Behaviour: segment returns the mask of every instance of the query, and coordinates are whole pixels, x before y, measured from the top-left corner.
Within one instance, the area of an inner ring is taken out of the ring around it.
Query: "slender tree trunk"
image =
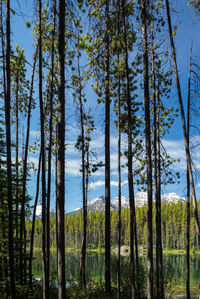
[[[42,170],[42,229],[43,227],[42,234],[42,249],[43,255],[42,259],[43,267],[43,297],[44,299],[48,299],[49,297],[49,289],[47,273],[46,262],[46,185],[45,154],[45,148],[44,127],[44,118],[43,97],[43,89],[42,68],[42,18],[41,14],[42,10],[42,5],[41,0],[38,1],[39,17],[39,90],[40,112],[40,127],[41,133],[41,148]]]
[[[65,221],[64,217],[65,207],[65,0],[59,0],[59,25],[58,48],[58,121],[57,125],[58,133],[58,148],[57,171],[57,199],[56,197],[57,205],[57,219],[58,241],[58,295],[59,299],[66,299],[65,274],[65,224],[64,226]]]
[[[28,151],[29,144],[30,128],[31,111],[32,107],[32,101],[33,91],[34,79],[35,69],[37,58],[38,48],[38,44],[34,54],[32,72],[31,79],[30,90],[28,107],[27,122],[26,140],[25,147],[23,163],[23,168],[22,189],[22,199],[20,215],[20,239],[23,240],[24,238],[23,234],[24,230],[25,222],[25,203],[26,185],[27,171]],[[23,245],[21,242],[20,247],[20,253],[19,251],[20,259],[20,282],[22,285],[23,281],[23,255],[22,253],[23,249]]]
[[[158,221],[159,227],[157,228],[158,234],[158,242],[159,260],[159,267],[160,283],[159,287],[160,293],[161,298],[164,298],[164,287],[163,268],[163,258],[162,239],[162,232],[161,213],[161,159],[160,140],[160,96],[159,85],[158,87],[158,92],[157,90],[158,95],[157,112],[157,126],[156,124],[157,130],[157,199],[156,197],[157,202],[158,216]]]
[[[153,136],[154,136],[153,146],[154,152],[154,191],[155,195],[156,213],[156,287],[157,297],[159,296],[160,290],[160,276],[159,271],[160,273],[159,262],[159,254],[160,256],[159,247],[159,233],[158,235],[159,230],[159,226],[160,224],[158,220],[159,220],[159,214],[158,195],[158,176],[157,171],[158,165],[157,157],[158,159],[157,150],[157,132],[158,134],[157,127],[157,110],[156,91],[155,72],[154,67],[154,63],[153,38],[152,40],[152,76],[153,96],[153,102],[154,116],[153,114],[154,120],[154,132]]]
[[[9,246],[8,244],[9,255],[10,279],[10,290],[12,299],[16,297],[15,294],[15,282],[14,251],[13,230],[13,226],[12,193],[12,180],[11,157],[11,140],[10,117],[10,112],[11,90],[11,84],[10,61],[10,50],[11,46],[10,41],[10,0],[7,0],[6,3],[6,78],[7,82],[6,89],[5,115],[6,123],[6,137],[7,159],[7,188],[8,210],[8,225],[9,223],[8,231]]]
[[[130,93],[129,71],[128,68],[128,54],[127,45],[126,22],[126,1],[122,0],[122,8],[123,28],[124,50],[125,67],[126,87],[126,98],[128,110],[128,180],[129,192],[130,214],[130,257],[131,283],[132,299],[136,298],[135,289],[135,271],[134,248],[134,238],[136,241],[137,237],[136,233],[134,237],[134,232],[136,227],[135,210],[135,205],[134,194],[133,181],[132,162],[133,164],[132,157],[132,111]],[[135,243],[136,247],[136,256],[138,256],[137,251],[137,242]],[[137,265],[138,263],[138,257],[137,259]]]
[[[153,299],[153,241],[152,218],[152,172],[151,149],[151,145],[150,112],[149,82],[148,63],[147,28],[147,19],[146,0],[142,0],[142,35],[143,57],[144,79],[144,90],[145,112],[145,125],[146,147],[146,155],[147,177],[147,184],[148,206],[147,216],[148,234],[147,238],[148,254],[148,287],[147,291],[148,295],[148,299]]]
[[[109,46],[109,27],[110,23],[109,14],[109,9],[110,1],[106,0],[105,5],[106,5],[105,10],[105,67],[105,282],[106,298],[111,298],[111,284],[110,261],[110,94],[109,96],[110,89],[110,85],[109,81],[110,79],[109,75],[110,69],[110,60],[109,55],[110,57]]]
[[[6,74],[5,55],[5,44],[4,39],[3,20],[3,13],[2,0],[0,2],[0,22],[1,38],[2,52],[3,70],[3,81],[4,97],[4,101],[6,104],[6,89],[7,91],[6,82]],[[3,263],[4,268],[2,269],[4,277],[7,278],[8,276],[8,263],[7,258],[8,257],[4,256]],[[2,233],[4,239],[6,239],[6,230],[5,232],[6,227],[5,222],[5,218],[3,214],[2,213],[1,221],[2,219],[2,224],[3,228]],[[3,245],[4,250],[4,254],[7,250],[6,245],[4,241],[4,247]],[[6,284],[6,289],[8,292],[8,284]],[[3,201],[1,198],[1,203],[3,207]]]
[[[82,92],[81,74],[80,69],[80,63],[79,56],[80,58],[80,53],[78,50],[78,63],[79,89],[79,100],[80,112],[81,132],[81,145],[82,165],[82,181],[83,201],[83,237],[81,253],[80,266],[80,271],[81,281],[85,290],[85,294],[86,292],[86,252],[87,222],[87,209],[85,181],[86,168],[85,167],[85,144],[84,123],[83,107]]]
[[[85,143],[86,158],[85,169],[86,167],[85,178],[85,200],[87,206],[88,199],[88,194],[89,178],[89,159],[90,143],[90,132],[88,129],[88,132],[86,132],[87,143]],[[88,117],[90,112],[90,110],[88,113]],[[86,213],[87,211],[87,207],[86,208]],[[86,214],[86,218],[87,220],[87,216]],[[87,241],[87,237],[86,239],[86,243]],[[87,235],[86,233],[86,237],[88,236]],[[86,231],[87,234],[87,232],[87,229]],[[87,223],[85,224],[87,225]],[[87,228],[87,226],[85,227]]]
[[[53,25],[52,38],[51,59],[51,73],[50,94],[50,106],[49,127],[49,140],[48,161],[48,176],[47,197],[47,249],[46,258],[47,278],[47,279],[49,283],[50,265],[50,208],[51,188],[51,160],[52,154],[51,156],[52,150],[52,135],[53,127],[52,125],[53,111],[54,81],[54,54],[55,50],[54,46],[55,36],[56,16],[56,0],[54,0],[53,3]]]
[[[6,88],[7,90],[6,83],[6,73],[5,58],[6,58],[5,55],[5,45],[4,38],[5,34],[4,36],[3,21],[3,6],[2,1],[4,0],[1,0],[0,3],[0,20],[1,24],[0,22],[1,38],[2,54],[3,70],[3,80],[4,96],[4,100],[6,103]]]
[[[151,42],[152,54],[152,80],[153,94],[154,116],[154,144],[153,142],[154,148],[154,178],[155,192],[156,214],[156,284],[157,298],[164,298],[163,279],[163,273],[162,257],[161,259],[162,253],[162,248],[161,225],[161,208],[160,179],[160,142],[159,119],[159,104],[156,98],[156,78],[154,65],[155,63],[155,56],[153,48],[154,48],[154,26],[152,22],[152,38]],[[157,94],[160,93],[158,89]]]
[[[55,196],[57,200],[57,161],[58,157],[57,151],[56,149],[55,158]],[[56,202],[56,245],[58,249],[58,223],[57,207],[57,201]],[[58,250],[57,251],[57,266],[58,264]],[[58,140],[57,137],[57,127],[56,130],[56,140]]]
[[[188,166],[187,167],[187,217],[186,236],[186,287],[187,299],[190,299],[190,179],[189,175]],[[188,85],[188,94],[187,113],[187,130],[188,146],[190,143],[190,104],[191,106],[190,98],[191,92],[190,88],[191,78],[191,74],[192,54],[192,47],[191,45],[190,64],[189,68]]]
[[[174,44],[172,31],[171,20],[169,2],[170,1],[166,0],[166,7],[168,24],[171,47],[172,55],[173,60],[175,77],[178,96],[180,109],[181,113],[182,125],[184,138],[186,155],[187,163],[188,170],[190,183],[193,201],[194,211],[195,224],[198,237],[198,244],[200,244],[200,232],[199,221],[196,196],[194,184],[192,167],[191,163],[191,159],[189,147],[189,142],[188,142],[186,126],[184,110],[181,91],[179,77],[177,65],[175,48]]]
[[[121,137],[120,124],[121,120],[120,116],[121,110],[120,105],[120,82],[117,83],[119,84],[118,87],[118,260],[117,265],[118,263],[117,274],[117,298],[120,299],[121,277]],[[119,80],[120,81],[120,77]]]
[[[36,214],[36,210],[38,202],[39,193],[40,181],[41,161],[41,150],[40,153],[38,165],[37,181],[36,190],[35,202],[34,206],[32,222],[31,238],[30,243],[30,248],[29,265],[29,279],[30,289],[32,289],[32,262],[33,256],[34,240],[35,224]]]
[[[26,251],[26,245],[27,247],[26,238],[26,222],[24,226],[24,230],[23,234],[24,236],[24,241],[23,256],[25,257],[24,260],[23,276],[25,286],[27,283],[27,266]],[[22,134],[22,148],[23,150],[24,148],[24,131]],[[22,164],[24,163],[24,153],[22,149]]]
[[[16,152],[15,161],[16,180],[16,188],[15,195],[16,207],[15,216],[16,234],[16,238],[18,238],[18,215],[19,197],[19,176],[18,172],[19,168],[19,149],[18,151],[19,144],[18,140],[19,140],[18,134],[19,132],[18,126],[19,122],[18,111],[18,101],[19,83],[19,77],[17,72],[16,85],[16,106],[15,110],[16,126],[15,130],[16,138],[16,143],[15,154]],[[16,245],[16,250],[17,254],[16,259],[16,280],[18,280],[18,242]]]
[[[121,77],[119,73],[118,76],[118,247],[117,276],[117,299],[120,299],[121,297],[120,291],[121,287],[121,126],[120,128],[121,120]],[[120,35],[121,21],[121,9],[120,0],[118,0],[117,3],[118,24],[116,25],[118,26],[117,30],[117,34]],[[118,50],[118,65],[120,62],[120,50]]]

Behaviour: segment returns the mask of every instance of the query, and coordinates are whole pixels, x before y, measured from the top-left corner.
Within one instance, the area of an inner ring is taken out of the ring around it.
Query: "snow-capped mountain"
[[[92,211],[96,211],[96,210],[100,211],[104,211],[105,209],[105,199],[103,195],[102,195],[99,197],[94,199],[88,203],[88,212]],[[175,193],[170,193],[166,194],[163,194],[161,197],[161,201],[163,202],[170,203],[172,202],[177,203],[179,200],[183,202],[185,201],[185,199],[179,195]],[[135,194],[135,205],[139,207],[141,207],[145,204],[147,204],[147,192],[142,191]],[[121,199],[121,205],[122,209],[129,207],[129,201],[126,197],[122,196]],[[116,197],[111,200],[111,210],[115,210],[118,209],[118,197]]]
[[[161,195],[161,202],[170,203],[172,202],[177,203],[180,199],[180,201],[185,202],[186,200],[182,197],[174,192],[170,193],[168,193]],[[140,207],[147,203],[147,192],[139,192],[135,194],[135,202],[136,206]],[[155,196],[153,196],[153,200],[155,200]]]
[[[170,203],[171,202],[177,203],[179,200],[183,202],[187,201],[184,199],[184,198],[173,192],[174,193],[163,194],[161,197],[162,202]]]
[[[100,197],[94,199],[88,203],[88,212],[95,211],[101,211],[101,212],[105,210],[105,198],[102,194]],[[116,197],[111,200],[110,207],[111,210],[115,210],[118,209],[118,197]],[[123,196],[121,198],[121,205],[122,209],[123,209],[129,206],[129,202],[128,199]]]
[[[89,202],[88,203],[88,212],[94,211],[98,210],[96,211],[101,211],[101,212],[105,210],[105,198],[102,194],[101,196],[94,199]]]
[[[123,209],[127,207],[129,207],[129,202],[127,198],[123,196],[121,196],[121,208]],[[111,204],[114,210],[117,209],[118,209],[118,197],[115,197],[115,198],[111,200]]]
[[[41,218],[42,216],[42,205],[40,205],[36,207],[36,216],[37,218]]]
[[[141,191],[135,194],[135,205],[139,207],[140,207],[147,203],[147,192]]]
[[[142,191],[135,194],[135,205],[139,207],[140,207],[147,203],[147,192],[144,192]],[[121,205],[122,209],[127,208],[125,207],[129,207],[129,200],[123,196],[121,198]],[[112,201],[111,199],[111,204],[116,210],[118,207],[118,197],[115,197]]]
[[[42,218],[42,205],[38,205],[36,208],[36,218]],[[52,208],[51,210],[50,208],[50,212],[53,216],[54,214]]]
[[[90,212],[98,211],[102,212],[105,211],[105,199],[104,195],[98,196],[100,197],[95,198],[89,202],[88,203],[87,211]],[[187,201],[184,198],[177,194],[173,192],[174,193],[170,193],[161,195],[161,201],[166,203],[170,203],[172,202],[177,203],[179,200],[183,202]],[[141,207],[145,204],[147,204],[147,192],[142,191],[135,194],[135,205],[139,207]],[[111,201],[111,203],[110,207],[113,211],[118,209],[118,197],[114,197]],[[129,201],[126,197],[122,196],[121,197],[121,208],[123,209],[129,207]],[[41,206],[37,206],[36,213],[36,217],[41,219],[42,215],[42,206],[40,205]],[[83,212],[83,208],[79,208],[74,211],[70,213],[67,214],[71,215],[78,214],[82,214]]]

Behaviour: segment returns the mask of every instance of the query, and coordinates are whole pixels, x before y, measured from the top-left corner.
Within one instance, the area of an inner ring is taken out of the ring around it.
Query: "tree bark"
[[[127,38],[126,29],[126,1],[122,0],[122,16],[123,28],[124,50],[125,68],[126,90],[126,98],[128,110],[128,180],[129,194],[130,216],[130,266],[131,274],[130,272],[131,281],[131,285],[132,299],[135,298],[136,294],[135,287],[135,270],[134,247],[134,241],[135,239],[136,261],[138,266],[137,234],[136,232],[134,236],[134,232],[136,229],[135,204],[134,195],[133,179],[132,164],[133,163],[132,158],[132,111],[130,93],[130,83],[129,79],[128,60]]]
[[[18,106],[18,102],[19,94],[18,96],[19,90],[19,79],[18,72],[17,70],[16,87],[16,101],[15,99],[16,106],[15,110],[16,126],[15,130],[16,138],[15,158],[15,163],[16,181],[16,188],[15,195],[16,207],[15,216],[16,234],[16,238],[18,238],[18,216],[19,198],[19,157],[19,149],[18,151],[19,143],[19,119]],[[16,250],[17,254],[16,259],[16,280],[18,280],[18,274],[19,270],[18,265],[18,242],[16,245]]]
[[[176,53],[174,44],[172,31],[171,20],[169,2],[170,1],[166,0],[166,7],[168,24],[170,40],[172,54],[172,58],[173,60],[175,77],[179,103],[181,115],[183,132],[184,138],[186,157],[188,170],[191,189],[193,201],[194,212],[195,224],[198,237],[198,244],[200,244],[200,233],[199,220],[198,213],[196,196],[194,184],[193,175],[189,145],[187,134],[185,118],[183,103],[180,84],[178,71],[176,57]]]
[[[145,127],[146,155],[147,177],[147,188],[148,204],[147,217],[148,233],[147,240],[148,252],[147,256],[148,262],[148,285],[147,289],[148,299],[153,299],[153,241],[152,218],[152,172],[151,149],[151,132],[150,125],[151,127],[150,120],[150,108],[149,85],[148,61],[147,30],[147,15],[146,0],[142,0],[142,36],[143,58],[144,80],[144,90],[145,112]]]
[[[9,256],[10,280],[10,291],[12,299],[16,298],[15,293],[15,278],[14,255],[14,251],[13,230],[13,226],[12,193],[12,180],[11,157],[11,139],[10,116],[10,112],[11,90],[11,84],[10,61],[10,50],[11,46],[10,41],[10,0],[7,0],[6,3],[6,82],[6,97],[5,108],[6,130],[6,138],[7,160],[7,188],[8,210],[8,225],[9,223],[8,232],[8,236],[9,242],[8,246]]]
[[[39,91],[40,113],[40,120],[41,148],[42,170],[42,229],[42,249],[43,255],[42,259],[43,269],[43,298],[45,299],[49,298],[49,289],[47,273],[46,262],[46,169],[45,164],[46,166],[45,157],[45,148],[44,127],[44,118],[43,97],[43,88],[42,67],[42,14],[41,16],[42,10],[42,5],[41,0],[39,0],[38,4],[39,14]]]
[[[86,172],[85,163],[85,142],[84,121],[83,109],[82,88],[81,78],[80,63],[80,58],[79,60],[80,55],[80,51],[78,51],[78,72],[79,96],[78,94],[79,100],[80,113],[81,131],[81,147],[82,167],[82,182],[83,202],[83,237],[81,253],[80,266],[80,271],[81,281],[85,290],[85,295],[86,293],[86,252],[87,222],[87,206],[86,195],[85,176]]]
[[[109,55],[110,57],[109,42],[109,24],[110,26],[109,9],[110,1],[106,0],[105,5],[106,5],[105,10],[105,282],[106,298],[111,298],[111,284],[110,261],[110,94],[109,96],[110,88],[110,84],[109,82],[110,78],[109,74],[110,70],[110,60]]]
[[[0,2],[0,20],[1,40],[2,52],[3,70],[3,81],[4,99],[5,104],[6,102],[6,88],[7,90],[6,83],[6,74],[5,55],[5,44],[4,39],[3,20],[3,13],[2,0]],[[6,256],[4,256],[3,261],[3,265],[2,274],[4,278],[7,278],[8,276],[8,261]],[[2,234],[3,238],[6,239],[6,231],[5,218],[3,214],[2,215],[1,219],[3,227]],[[8,251],[7,250],[7,246],[4,241],[3,249],[4,247],[4,252]],[[6,291],[8,291],[8,282],[6,285]],[[3,207],[3,199],[1,199],[1,203]]]
[[[32,222],[31,238],[30,243],[30,248],[29,265],[29,280],[30,288],[32,291],[32,261],[33,257],[34,239],[35,226],[36,210],[38,201],[39,193],[40,178],[41,162],[41,150],[40,153],[38,165],[37,181],[36,190],[35,202],[34,206]]]
[[[52,123],[53,113],[53,106],[54,86],[54,58],[55,46],[54,48],[55,36],[56,16],[56,0],[54,0],[53,3],[53,23],[52,38],[51,59],[51,72],[50,93],[50,105],[49,126],[49,139],[48,160],[48,172],[47,193],[47,224],[46,222],[47,230],[47,236],[46,240],[47,242],[46,247],[47,245],[46,259],[47,279],[49,283],[50,267],[50,208],[51,188],[51,174],[52,168],[51,170],[52,150],[52,135],[53,127]]]
[[[28,109],[27,120],[27,124],[26,139],[24,155],[23,164],[23,168],[22,187],[22,199],[20,215],[20,239],[23,240],[24,238],[23,234],[24,230],[25,222],[25,200],[26,186],[27,170],[28,150],[29,145],[30,127],[31,112],[32,106],[32,102],[33,90],[34,80],[35,68],[37,59],[38,47],[38,43],[36,48],[33,60],[33,65],[32,70],[31,81],[29,99]],[[21,285],[23,282],[23,255],[22,253],[23,249],[23,245],[21,242],[20,247],[20,279]]]
[[[155,193],[156,215],[156,286],[157,298],[164,298],[163,279],[163,274],[162,253],[162,247],[161,224],[161,192],[160,194],[161,189],[160,170],[160,140],[159,117],[159,101],[156,97],[156,84],[155,63],[154,42],[154,25],[152,21],[152,37],[151,41],[152,63],[152,82],[153,92],[154,126],[154,139],[153,143],[154,153],[154,187]],[[158,86],[157,94],[159,99],[159,87]]]
[[[159,290],[160,298],[164,298],[164,287],[163,268],[163,258],[162,239],[162,232],[161,227],[162,229],[161,220],[161,160],[160,141],[160,95],[159,84],[157,92],[158,96],[157,109],[157,126],[156,124],[157,130],[157,192],[156,199],[157,203],[158,217],[158,221],[157,219],[158,225],[157,229],[158,233],[158,245],[157,243],[159,254],[159,273],[160,279]]]
[[[187,176],[186,174],[187,180],[187,216],[186,235],[186,287],[187,299],[190,299],[190,179],[189,175],[188,166],[187,167]],[[191,74],[192,54],[192,47],[191,45],[190,63],[189,67],[188,84],[188,94],[187,113],[187,130],[188,146],[190,143],[190,109],[191,103],[190,99],[191,91],[190,87],[191,79]]]
[[[65,221],[64,217],[65,205],[65,0],[59,0],[59,20],[58,53],[58,121],[57,125],[58,141],[58,148],[57,171],[57,196],[56,200],[57,204],[57,224],[58,242],[57,246],[58,252],[58,299],[66,299],[65,274]]]
[[[119,73],[118,75],[118,96],[117,94],[118,100],[118,250],[117,271],[117,299],[121,299],[121,291],[120,293],[121,285],[121,130],[120,126],[121,122],[121,77]],[[117,24],[117,32],[118,36],[120,35],[121,31],[121,7],[120,0],[118,0],[117,3],[117,13],[118,17]],[[120,62],[120,50],[118,50],[118,65]]]

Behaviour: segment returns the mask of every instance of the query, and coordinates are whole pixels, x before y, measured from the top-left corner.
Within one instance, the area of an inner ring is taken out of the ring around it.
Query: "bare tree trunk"
[[[57,199],[57,155],[58,157],[57,152],[57,151],[56,149],[55,158],[55,196]],[[57,208],[57,200],[56,203],[56,245],[58,249],[58,224]],[[57,265],[58,263],[58,250],[57,251]],[[57,139],[57,127],[56,129],[56,141]]]
[[[6,102],[6,89],[7,91],[6,82],[6,74],[5,55],[5,44],[4,39],[3,20],[3,13],[2,0],[0,2],[0,20],[1,40],[2,52],[3,70],[3,81],[4,99],[5,104]],[[2,271],[3,271],[4,278],[7,278],[8,276],[8,261],[6,256],[4,256],[3,261],[3,267]],[[1,219],[3,227],[2,234],[3,238],[6,239],[6,231],[5,218],[3,214],[2,215]],[[3,245],[4,250],[4,254],[7,251],[7,247],[4,241],[4,247]],[[6,284],[6,290],[8,293],[8,284]],[[1,199],[1,203],[3,207],[3,199]]]
[[[166,7],[168,24],[171,47],[172,55],[173,60],[175,77],[178,96],[180,109],[181,113],[182,124],[184,139],[185,144],[185,148],[187,163],[188,170],[190,183],[193,201],[194,211],[195,224],[198,237],[198,244],[200,244],[200,231],[198,214],[197,203],[194,184],[192,167],[191,164],[191,159],[189,147],[189,142],[188,142],[186,126],[182,96],[181,91],[179,77],[177,65],[175,48],[173,38],[170,13],[169,1],[167,0],[166,1]]]
[[[78,63],[79,91],[79,102],[80,112],[81,132],[81,146],[82,166],[82,182],[83,202],[83,237],[81,253],[80,264],[80,271],[81,281],[85,290],[85,295],[86,293],[86,252],[87,222],[87,209],[85,181],[86,168],[85,167],[85,142],[84,121],[83,109],[82,88],[81,78],[80,65],[80,61],[79,56],[80,58],[80,53],[78,50]]]
[[[12,198],[12,180],[11,157],[11,140],[10,117],[10,112],[11,90],[11,85],[10,62],[10,47],[11,49],[10,40],[10,0],[7,0],[6,3],[6,78],[7,82],[6,89],[5,115],[6,123],[6,137],[7,159],[7,188],[8,210],[8,225],[9,223],[8,232],[8,236],[9,242],[8,246],[9,256],[10,278],[10,290],[12,299],[16,297],[15,294],[15,277],[14,256],[14,252],[13,229],[13,221]]]
[[[153,114],[154,122],[154,135],[153,133],[154,139],[153,143],[154,155],[154,191],[155,195],[156,213],[156,286],[157,298],[159,295],[160,291],[160,287],[159,260],[159,253],[160,255],[159,248],[159,233],[158,235],[159,230],[159,226],[160,224],[158,220],[159,220],[159,215],[158,194],[158,176],[157,171],[158,165],[157,157],[158,159],[157,148],[157,133],[159,134],[158,130],[157,129],[157,110],[156,91],[155,72],[154,68],[154,64],[153,37],[152,38],[152,43],[151,47],[152,51],[152,76],[153,96],[153,102],[154,116]]]
[[[15,154],[16,152],[15,161],[16,180],[16,183],[15,200],[16,202],[15,220],[16,230],[16,238],[18,238],[18,215],[19,197],[19,170],[19,149],[18,151],[19,144],[18,139],[19,141],[19,130],[18,126],[19,122],[18,111],[18,101],[19,83],[19,79],[18,74],[17,72],[16,85],[16,99],[15,104],[16,108],[15,112],[16,124],[15,132],[16,136],[16,143]],[[17,251],[16,260],[16,280],[18,280],[18,274],[19,270],[18,265],[18,242],[16,245],[16,253]]]
[[[59,20],[58,53],[58,121],[57,125],[58,133],[58,148],[57,171],[57,196],[56,200],[57,204],[57,222],[58,244],[58,299],[66,299],[65,274],[65,221],[64,217],[65,209],[65,0],[59,0]]]
[[[88,194],[89,178],[89,160],[90,144],[90,132],[89,129],[86,133],[87,143],[85,143],[86,158],[85,169],[86,167],[85,178],[85,195],[86,209],[86,213],[87,211]],[[90,116],[90,111],[89,109],[88,116]],[[86,235],[86,243],[87,241],[87,234]],[[87,219],[87,213],[86,215],[86,221]],[[87,221],[86,223],[86,229],[87,227]],[[86,232],[87,233],[87,229]]]
[[[53,112],[53,106],[54,86],[54,54],[55,50],[54,46],[55,36],[56,16],[56,0],[54,0],[53,3],[53,23],[52,38],[51,59],[51,73],[50,94],[50,106],[49,127],[49,140],[48,161],[48,172],[47,201],[47,230],[47,245],[46,260],[47,278],[49,282],[50,266],[50,208],[51,188],[51,160],[52,154],[51,156],[52,150],[52,134],[53,128],[52,124]]]
[[[190,299],[190,179],[189,175],[188,166],[187,167],[187,217],[186,236],[186,285],[187,299]],[[191,92],[190,88],[191,78],[191,74],[192,54],[192,47],[191,45],[190,64],[189,68],[188,85],[188,94],[187,113],[187,130],[188,146],[190,143],[190,104],[191,106],[190,98]]]
[[[145,112],[145,125],[146,147],[146,155],[147,177],[147,183],[148,205],[147,217],[148,231],[147,243],[148,249],[148,287],[147,291],[148,295],[148,299],[153,299],[153,241],[152,218],[152,172],[151,149],[151,144],[150,113],[150,108],[149,85],[148,62],[148,57],[147,34],[147,19],[146,0],[142,0],[142,33],[143,57],[144,79],[144,90]]]
[[[117,299],[121,298],[120,288],[121,290],[121,126],[120,128],[121,120],[121,77],[119,73],[118,75],[118,96],[117,94],[118,100],[118,247],[117,276]],[[120,35],[121,21],[121,9],[120,0],[118,0],[117,3],[117,12],[118,18],[117,22],[118,22],[117,26],[118,26],[117,30],[117,34]],[[120,50],[118,50],[118,65],[120,62]]]
[[[120,79],[119,77],[118,88],[118,258],[117,281],[117,298],[120,299],[121,277],[121,233],[121,133],[120,124],[121,120],[120,113],[121,115],[120,91]]]
[[[3,70],[3,81],[4,95],[4,99],[6,103],[6,88],[7,90],[6,83],[6,74],[5,57],[5,44],[4,37],[3,20],[3,9],[2,4],[3,6],[2,1],[4,0],[1,0],[0,3],[0,17],[1,25],[0,23],[1,37],[2,54]]]
[[[126,1],[122,0],[122,14],[123,28],[124,50],[125,67],[126,87],[126,98],[128,110],[128,180],[129,192],[130,214],[130,266],[131,274],[130,272],[131,279],[131,283],[132,299],[136,297],[135,290],[135,271],[134,248],[134,239],[136,242],[135,244],[137,265],[138,265],[137,241],[137,234],[136,232],[134,237],[134,232],[136,228],[135,208],[134,191],[133,185],[132,158],[132,111],[130,95],[130,84],[129,80],[128,59],[127,41],[126,26]]]
[[[34,239],[35,226],[36,210],[38,201],[39,193],[40,178],[41,164],[41,150],[40,153],[38,165],[37,181],[36,190],[35,202],[34,206],[32,222],[31,238],[30,243],[30,248],[29,265],[29,279],[30,289],[32,289],[32,261],[33,257]]]
[[[154,116],[154,173],[154,180],[156,211],[156,280],[157,298],[164,298],[163,277],[162,251],[162,247],[161,224],[161,188],[160,183],[161,185],[160,174],[160,141],[159,118],[159,86],[157,91],[158,97],[158,102],[156,96],[156,86],[155,65],[154,44],[154,26],[152,22],[152,38],[151,42],[152,54],[152,80],[153,94]]]
[[[105,10],[105,67],[105,280],[106,298],[111,298],[111,284],[110,261],[110,94],[109,96],[110,88],[109,82],[110,78],[109,76],[110,68],[110,60],[109,55],[110,57],[109,42],[109,24],[110,26],[109,9],[110,1],[106,0],[105,5],[106,5]]]
[[[161,159],[160,140],[160,97],[159,84],[157,92],[158,96],[157,111],[157,157],[157,201],[158,208],[157,206],[158,212],[158,223],[160,223],[159,227],[157,228],[158,232],[158,242],[159,260],[159,267],[160,283],[159,287],[160,293],[161,298],[164,298],[164,286],[163,267],[163,258],[162,239],[162,233],[161,214]]]
[[[34,55],[33,62],[33,66],[32,70],[31,81],[29,99],[28,109],[27,120],[27,126],[26,139],[24,156],[23,165],[23,169],[22,188],[22,199],[20,215],[20,239],[23,240],[24,238],[23,234],[25,223],[25,200],[26,186],[27,170],[28,150],[29,145],[30,127],[31,112],[32,106],[32,101],[33,91],[34,79],[35,69],[37,58],[38,48],[38,44]],[[23,252],[23,246],[21,242],[20,247],[20,279],[21,285],[23,282],[23,255],[22,250]]]
[[[49,289],[47,273],[46,262],[46,183],[45,150],[44,126],[44,118],[43,97],[43,89],[42,68],[42,15],[41,17],[42,5],[41,0],[38,1],[39,17],[39,90],[40,112],[40,116],[41,144],[41,148],[42,170],[42,229],[43,227],[42,234],[42,248],[43,256],[42,260],[43,266],[43,298],[45,299],[49,298]]]

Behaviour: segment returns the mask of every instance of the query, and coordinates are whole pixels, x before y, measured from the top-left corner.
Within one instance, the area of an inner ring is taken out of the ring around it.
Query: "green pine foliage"
[[[8,211],[7,188],[7,183],[6,160],[6,145],[5,140],[4,119],[2,111],[2,107],[0,110],[0,269],[1,267],[0,276],[0,293],[3,297],[3,293],[8,294],[9,275],[9,271],[8,240]],[[18,280],[19,260],[19,245],[21,241],[19,237],[17,237],[17,230],[19,233],[19,211],[17,212],[16,208],[17,200],[15,196],[13,196],[13,224],[14,250],[14,254],[16,274],[16,280]],[[18,180],[18,206],[21,202],[22,190],[22,176],[20,172]],[[17,193],[16,192],[16,182],[15,163],[12,163],[12,176],[13,194]],[[26,206],[28,206],[30,199],[27,193],[26,198]],[[24,253],[24,259],[27,258],[26,253]],[[27,210],[27,217],[28,215],[28,208]],[[11,146],[14,148],[15,145]]]
[[[162,203],[162,233],[163,249],[171,249],[184,250],[186,245],[186,203],[179,201],[176,203]],[[88,213],[88,223],[87,227],[88,243],[88,250],[95,249],[103,250],[105,233],[104,234],[105,213],[96,211]],[[73,216],[65,215],[66,247],[80,249],[82,240],[83,228],[83,219],[82,215],[71,215]],[[146,217],[147,211],[147,205],[140,207],[136,207],[136,215],[138,231],[138,244],[141,249],[145,249],[147,240],[147,221]],[[122,210],[122,245],[129,245],[129,228],[130,230],[129,222],[130,216],[129,209],[127,208]],[[112,248],[117,247],[117,226],[118,212],[116,210],[111,212],[111,244]],[[42,242],[42,226],[41,219],[36,219],[35,244],[35,249],[41,248]],[[198,242],[195,227],[193,212],[191,207],[191,236],[190,245],[192,249],[197,248]],[[51,249],[56,248],[56,221],[55,217],[51,217],[51,225],[50,229],[51,241]],[[28,240],[31,230],[31,220],[27,220],[26,225]],[[155,228],[155,206],[153,209],[154,230]],[[155,247],[155,235],[153,242]]]

